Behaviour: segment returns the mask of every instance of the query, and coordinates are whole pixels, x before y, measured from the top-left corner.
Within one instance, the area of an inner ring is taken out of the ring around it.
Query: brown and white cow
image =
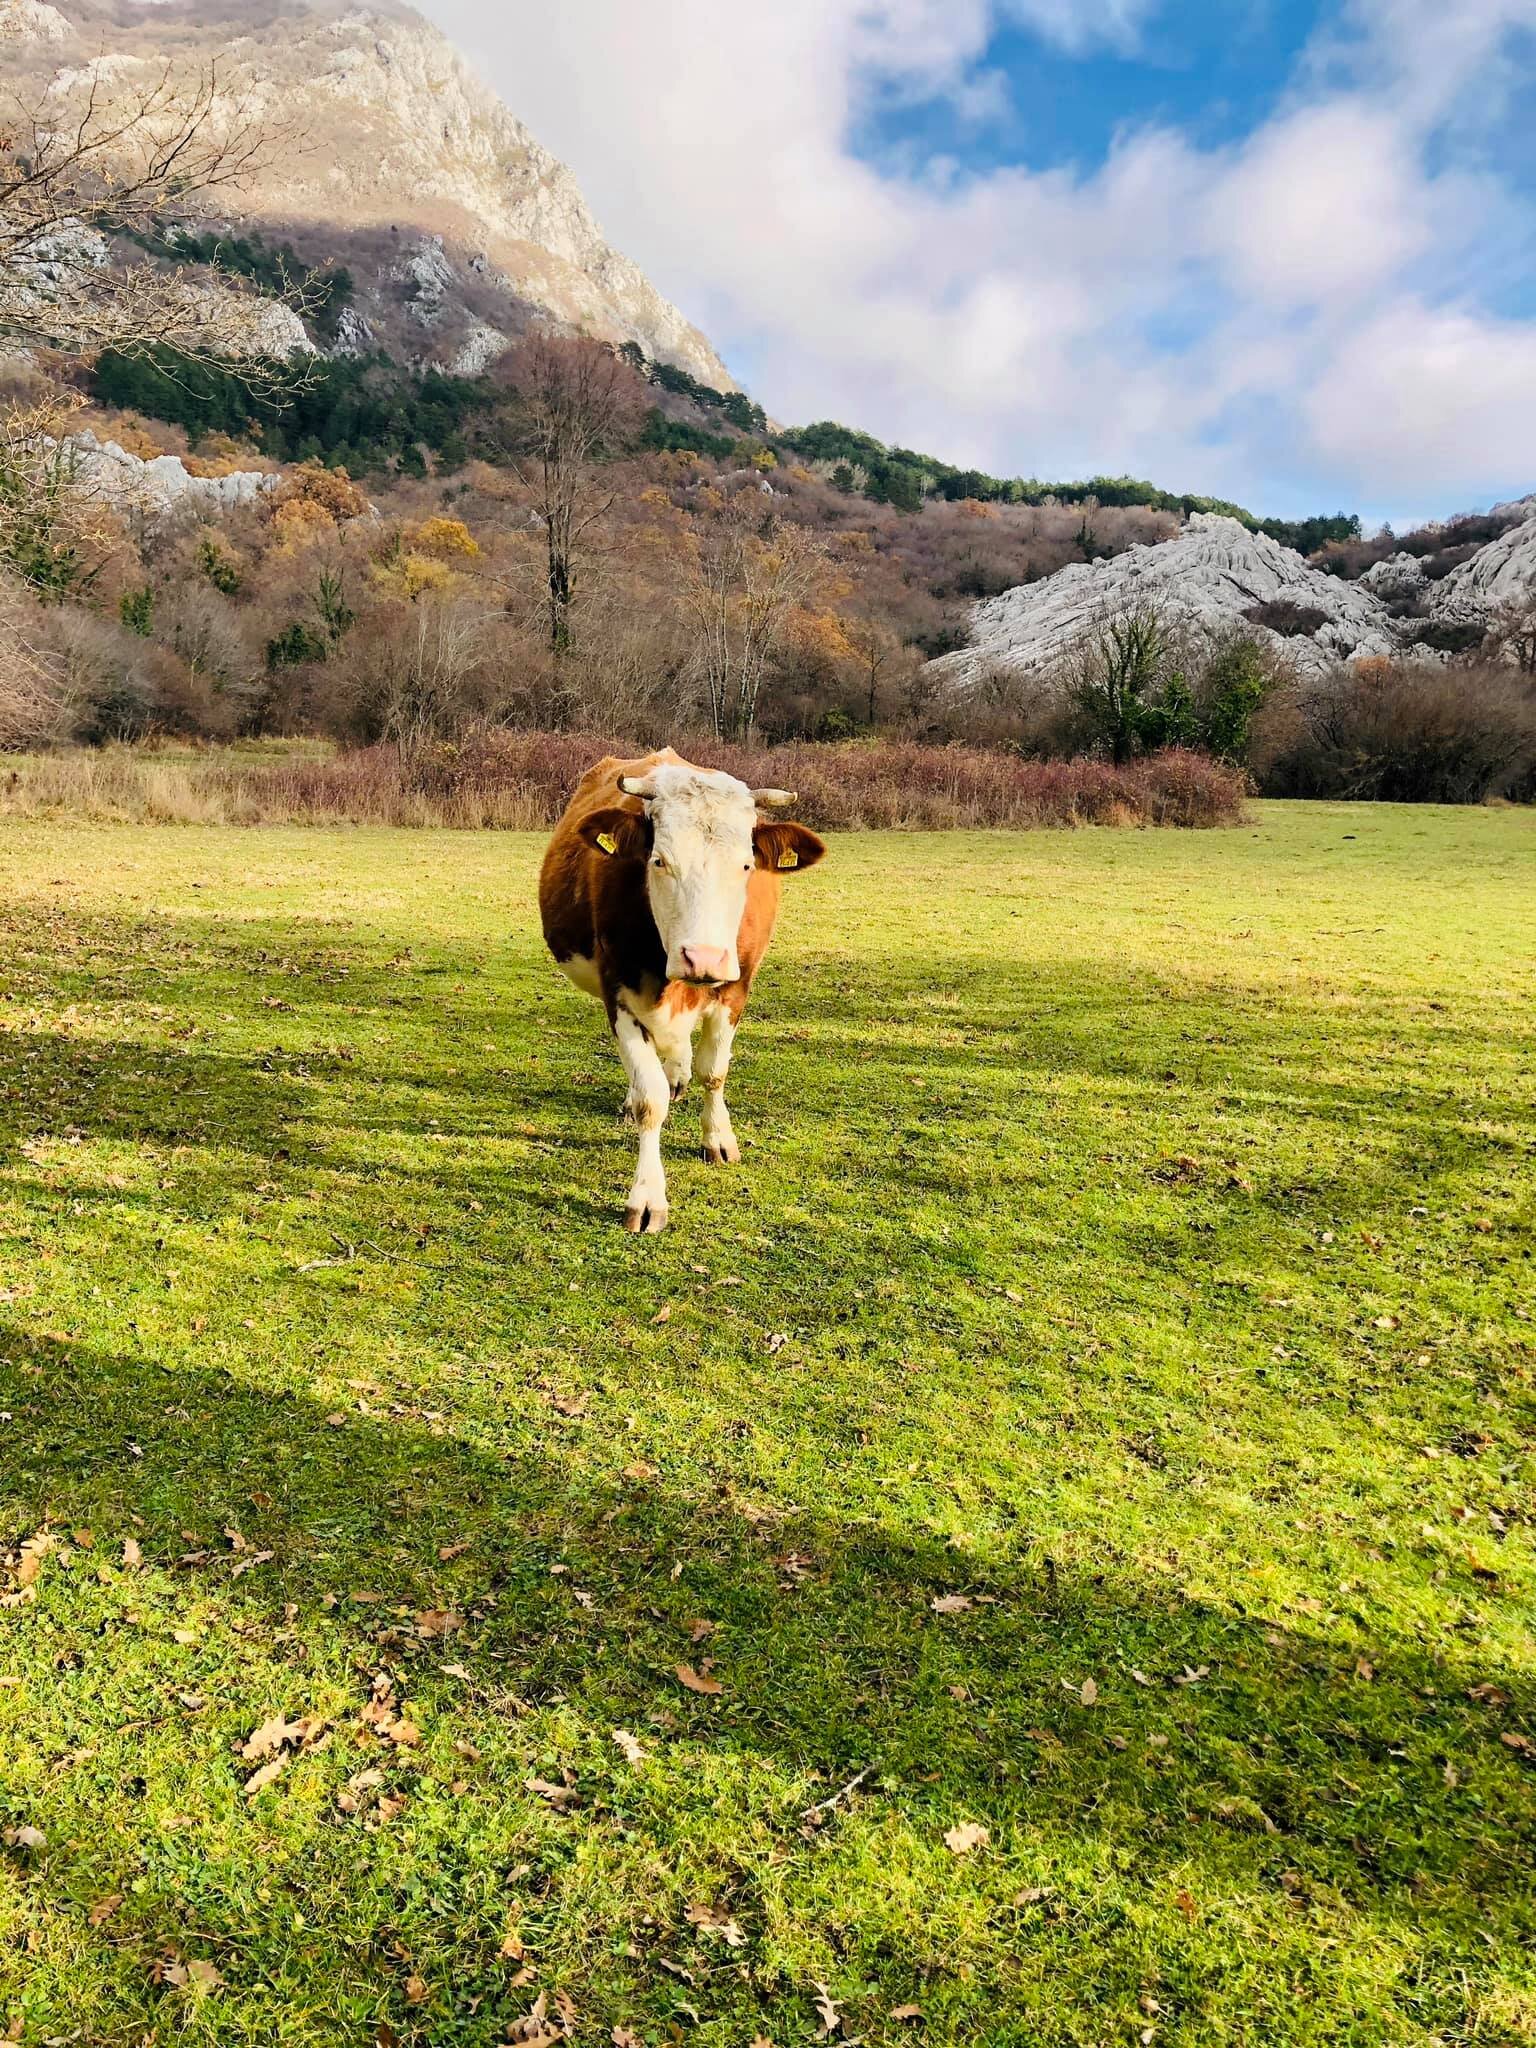
[[[541,869],[539,896],[544,935],[555,960],[579,988],[603,1000],[629,1080],[625,1108],[639,1129],[639,1161],[623,1219],[627,1231],[663,1230],[669,1213],[659,1137],[671,1102],[682,1095],[691,1077],[696,1031],[702,1084],[704,1157],[718,1164],[741,1158],[723,1095],[733,1040],[777,916],[781,874],[810,868],[827,849],[804,825],[763,818],[759,812],[793,803],[790,791],[752,789],[729,774],[698,768],[668,748],[635,760],[603,759],[584,775],[555,830]]]

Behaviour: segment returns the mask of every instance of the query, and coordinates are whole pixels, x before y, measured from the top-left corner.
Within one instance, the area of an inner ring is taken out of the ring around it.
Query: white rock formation
[[[89,489],[111,504],[129,506],[153,520],[187,506],[212,516],[253,500],[280,482],[278,475],[252,471],[237,471],[214,477],[200,477],[189,472],[179,457],[169,454],[143,459],[110,440],[103,442],[88,428],[67,438],[75,454],[77,478]]]
[[[68,19],[43,0],[0,0],[0,47],[25,43],[62,43],[73,33]]]
[[[1427,604],[1432,618],[1455,624],[1487,624],[1500,613],[1536,602],[1536,516],[1532,516],[1486,544],[1433,588]]]
[[[476,320],[471,326],[446,366],[450,374],[468,377],[479,376],[506,351],[510,344],[506,334],[491,324]]]
[[[1302,670],[1318,670],[1337,659],[1393,652],[1398,640],[1382,600],[1371,592],[1308,567],[1299,554],[1223,515],[1195,514],[1174,541],[1135,546],[1113,559],[1070,566],[1035,584],[1018,586],[974,607],[971,646],[932,663],[931,672],[952,688],[969,689],[989,670],[1039,671],[1054,666],[1107,614],[1149,603],[1173,619],[1215,631],[1240,626],[1283,649]],[[1310,636],[1283,636],[1251,623],[1245,616],[1253,607],[1286,602],[1322,615],[1322,622]]]
[[[1401,552],[1371,565],[1358,579],[1360,586],[1387,603],[1419,600],[1428,585],[1421,558]]]

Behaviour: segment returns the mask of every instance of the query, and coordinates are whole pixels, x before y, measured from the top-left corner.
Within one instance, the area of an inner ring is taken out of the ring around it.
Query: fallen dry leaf
[[[969,1611],[973,1606],[973,1599],[957,1592],[933,1597],[929,1603],[932,1611],[942,1614],[951,1614]]]
[[[672,1307],[671,1303],[665,1303],[655,1314],[651,1319],[652,1324],[664,1324],[669,1321],[672,1314]]]
[[[1098,1688],[1094,1679],[1090,1677],[1083,1681],[1080,1690],[1080,1698],[1083,1706],[1090,1707],[1096,1703],[1098,1698]]]
[[[815,1986],[816,1995],[815,2005],[822,2024],[818,2038],[826,2038],[835,2033],[842,2024],[842,2017],[826,1984],[816,1981]]]
[[[429,1995],[429,1988],[424,1980],[418,1975],[412,1975],[406,1981],[404,1989],[407,2003],[415,2005],[425,2002]]]
[[[87,1916],[88,1924],[93,1928],[101,1926],[111,1919],[123,1903],[124,1894],[114,1893],[97,1900],[89,1909]]]
[[[987,1846],[990,1842],[990,1830],[983,1825],[967,1822],[958,1825],[945,1832],[943,1839],[946,1846],[957,1856],[970,1854],[977,1848]]]
[[[451,1634],[463,1626],[463,1617],[455,1611],[431,1609],[418,1612],[415,1617],[415,1623],[418,1633],[426,1640],[437,1639]]]
[[[282,1753],[263,1765],[246,1780],[243,1788],[246,1798],[253,1798],[277,1779],[286,1768],[289,1760],[287,1753]]]
[[[536,1776],[531,1776],[524,1780],[526,1788],[542,1797],[558,1812],[563,1813],[580,1804],[580,1795],[574,1787],[563,1784],[557,1784]]]
[[[691,1903],[685,1909],[684,1918],[701,1932],[718,1934],[729,1948],[738,1948],[745,1945],[747,1937],[731,1915],[719,1908],[700,1903]]]
[[[888,2016],[891,2020],[904,2021],[919,2019],[923,2017],[922,2010],[917,2004],[906,2004],[891,2009]]]
[[[687,1664],[680,1664],[675,1667],[675,1675],[686,1688],[695,1693],[712,1696],[721,1694],[726,1690],[721,1682]]]
[[[1175,1893],[1175,1903],[1189,1924],[1193,1924],[1197,1914],[1197,1909],[1194,1899],[1187,1889],[1181,1888]]]
[[[440,1561],[450,1561],[463,1554],[470,1549],[471,1543],[467,1540],[440,1546],[437,1554]]]
[[[645,1761],[647,1753],[638,1739],[628,1731],[618,1727],[611,1731],[613,1741],[629,1764],[637,1767]]]
[[[122,1563],[127,1568],[136,1570],[142,1567],[143,1560],[141,1547],[134,1537],[129,1537],[124,1540],[122,1552]]]
[[[6,1829],[4,1838],[9,1844],[37,1851],[46,1847],[46,1837],[43,1831],[30,1824],[24,1824],[12,1829]]]

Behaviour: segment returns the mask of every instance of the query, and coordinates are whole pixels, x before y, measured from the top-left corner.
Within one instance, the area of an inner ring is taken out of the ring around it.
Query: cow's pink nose
[[[729,960],[726,948],[698,946],[685,946],[680,949],[682,961],[687,975],[694,980],[719,982],[726,980]]]

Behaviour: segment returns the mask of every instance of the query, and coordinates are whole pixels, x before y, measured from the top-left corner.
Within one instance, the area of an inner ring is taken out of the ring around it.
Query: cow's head
[[[644,802],[643,815],[621,807],[592,814],[582,823],[582,837],[610,858],[643,862],[649,905],[664,948],[669,979],[716,987],[739,978],[738,935],[746,907],[748,880],[754,867],[791,873],[813,865],[826,850],[821,839],[800,824],[762,818],[759,813],[793,803],[792,791],[753,790],[733,776],[680,763],[661,763],[641,777],[620,777],[619,790]]]

